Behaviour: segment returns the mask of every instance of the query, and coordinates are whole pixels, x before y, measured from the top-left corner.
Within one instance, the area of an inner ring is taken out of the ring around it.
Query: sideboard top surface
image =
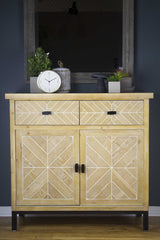
[[[66,93],[62,94],[58,93],[47,94],[43,93],[39,94],[27,93],[6,93],[5,95],[5,99],[16,100],[69,100],[67,101],[72,100],[78,101],[82,100],[134,100],[153,99],[154,95],[153,93]]]

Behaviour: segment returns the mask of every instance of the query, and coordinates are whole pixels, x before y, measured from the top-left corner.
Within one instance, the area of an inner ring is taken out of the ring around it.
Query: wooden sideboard
[[[102,94],[6,94],[5,98],[10,100],[10,129],[11,151],[11,162],[12,230],[17,230],[17,214],[66,211],[93,211],[133,213],[143,215],[143,229],[148,230],[149,181],[149,99],[153,98],[153,93],[136,93]]]

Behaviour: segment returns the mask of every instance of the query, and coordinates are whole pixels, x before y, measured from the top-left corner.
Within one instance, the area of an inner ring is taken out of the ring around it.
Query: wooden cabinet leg
[[[17,213],[16,212],[12,212],[12,231],[17,231]]]
[[[143,212],[143,231],[148,231],[148,212]]]

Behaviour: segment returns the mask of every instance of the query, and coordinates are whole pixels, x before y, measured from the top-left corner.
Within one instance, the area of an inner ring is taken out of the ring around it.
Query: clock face
[[[41,73],[40,74],[37,79],[37,84],[40,89],[45,92],[50,93],[55,92],[60,88],[61,84],[61,79],[59,75],[55,72],[50,70],[46,70],[48,71],[45,71]]]

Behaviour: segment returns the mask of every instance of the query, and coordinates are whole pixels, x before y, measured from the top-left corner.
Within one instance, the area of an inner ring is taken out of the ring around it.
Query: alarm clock
[[[55,92],[60,88],[61,84],[61,78],[59,74],[54,71],[50,70],[46,70],[48,71],[44,71],[40,73],[37,79],[37,84],[38,88],[47,93],[51,93]]]

